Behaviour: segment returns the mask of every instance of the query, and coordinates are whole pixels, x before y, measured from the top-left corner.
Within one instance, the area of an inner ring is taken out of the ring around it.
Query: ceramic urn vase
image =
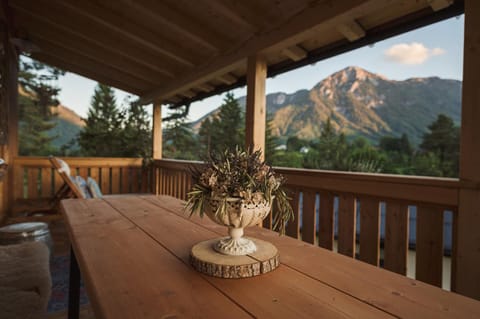
[[[214,249],[223,254],[236,256],[249,254],[254,252],[258,249],[253,241],[243,236],[244,232],[243,228],[246,227],[259,224],[269,213],[271,208],[270,203],[261,196],[260,199],[245,200],[240,198],[227,198],[225,203],[223,199],[210,199],[207,203],[205,212],[209,218],[218,224],[223,225],[228,227],[228,237],[223,238],[214,244]],[[220,205],[226,205],[224,214],[220,214],[218,209]]]

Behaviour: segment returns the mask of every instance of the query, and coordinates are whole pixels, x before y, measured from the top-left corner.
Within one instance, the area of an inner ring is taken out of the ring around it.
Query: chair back
[[[56,157],[50,155],[49,159],[52,165],[57,171],[62,178],[64,182],[68,187],[76,198],[84,199],[87,198],[84,193],[79,187],[75,181],[75,179],[71,177],[70,172],[70,168],[66,162]]]

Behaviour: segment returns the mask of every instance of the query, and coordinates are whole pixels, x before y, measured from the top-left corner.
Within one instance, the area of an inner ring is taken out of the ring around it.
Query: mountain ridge
[[[293,136],[310,140],[320,136],[322,124],[330,117],[332,125],[336,130],[344,133],[349,136],[363,136],[373,141],[377,141],[384,135],[400,136],[404,133],[408,135],[415,144],[419,143],[429,124],[435,120],[438,114],[442,113],[453,118],[454,122],[458,124],[460,120],[461,100],[461,81],[434,77],[416,77],[403,80],[393,80],[355,66],[349,66],[321,80],[310,89],[302,89],[290,94],[280,92],[268,94],[266,98],[267,102],[267,113],[272,117],[272,133],[284,139]],[[218,108],[191,124],[195,132],[199,129],[202,121],[208,117],[214,116]],[[245,109],[245,96],[237,98],[241,108]]]

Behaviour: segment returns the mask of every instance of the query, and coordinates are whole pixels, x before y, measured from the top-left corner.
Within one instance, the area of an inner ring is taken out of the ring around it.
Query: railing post
[[[157,101],[153,105],[153,130],[152,128],[153,134],[152,140],[153,146],[152,144],[153,159],[158,160],[162,159],[162,150],[163,146],[162,135],[162,120],[161,107],[161,103]],[[153,191],[157,196],[160,192],[160,170],[154,165],[152,169],[153,173],[153,180],[154,186]]]
[[[462,98],[462,114],[460,150],[460,181],[475,185],[480,184],[480,127],[478,123],[480,119],[480,92],[478,88],[478,82],[480,71],[480,2],[473,0],[465,0],[465,28],[464,51],[463,87]],[[478,229],[480,225],[480,191],[477,187],[468,189],[461,187],[459,193],[459,206],[456,224],[455,243],[455,248],[453,259],[455,273],[452,276],[452,290],[473,298],[480,299],[480,233]]]
[[[18,54],[15,48],[8,39],[13,26],[2,23],[1,28],[4,31],[1,39],[3,50],[0,56],[0,61],[1,85],[2,89],[0,95],[0,155],[8,165],[7,171],[0,184],[0,221],[7,215],[13,204],[14,192],[14,169],[13,160],[18,154],[18,105],[17,101],[18,93]]]
[[[264,158],[265,142],[266,112],[265,81],[266,82],[267,67],[264,58],[258,55],[248,57],[247,68],[247,94],[246,117],[246,128],[245,132],[246,142],[246,146],[253,150],[261,150]]]

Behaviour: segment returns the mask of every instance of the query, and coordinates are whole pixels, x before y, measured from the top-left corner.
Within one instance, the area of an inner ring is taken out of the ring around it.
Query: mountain
[[[405,132],[416,145],[420,142],[429,124],[435,120],[438,114],[442,113],[452,118],[457,125],[460,121],[461,101],[461,81],[442,79],[437,77],[419,78],[413,78],[402,81],[391,80],[358,67],[351,66],[332,74],[318,83],[310,90],[300,90],[292,94],[288,94],[280,92],[267,95],[267,112],[272,118],[273,134],[285,139],[290,136],[297,136],[304,139],[313,139],[319,136],[322,124],[329,116],[335,129],[344,133],[348,136],[363,136],[374,141],[385,135],[401,136]],[[196,131],[207,116],[214,116],[216,109],[192,125]],[[239,103],[244,109],[246,97],[239,97]]]
[[[52,111],[57,115],[54,118],[54,122],[56,122],[56,126],[47,133],[51,136],[57,136],[52,142],[53,145],[58,148],[68,143],[78,135],[85,125],[84,121],[79,115],[69,108],[63,105],[59,105],[56,107],[52,107]]]

